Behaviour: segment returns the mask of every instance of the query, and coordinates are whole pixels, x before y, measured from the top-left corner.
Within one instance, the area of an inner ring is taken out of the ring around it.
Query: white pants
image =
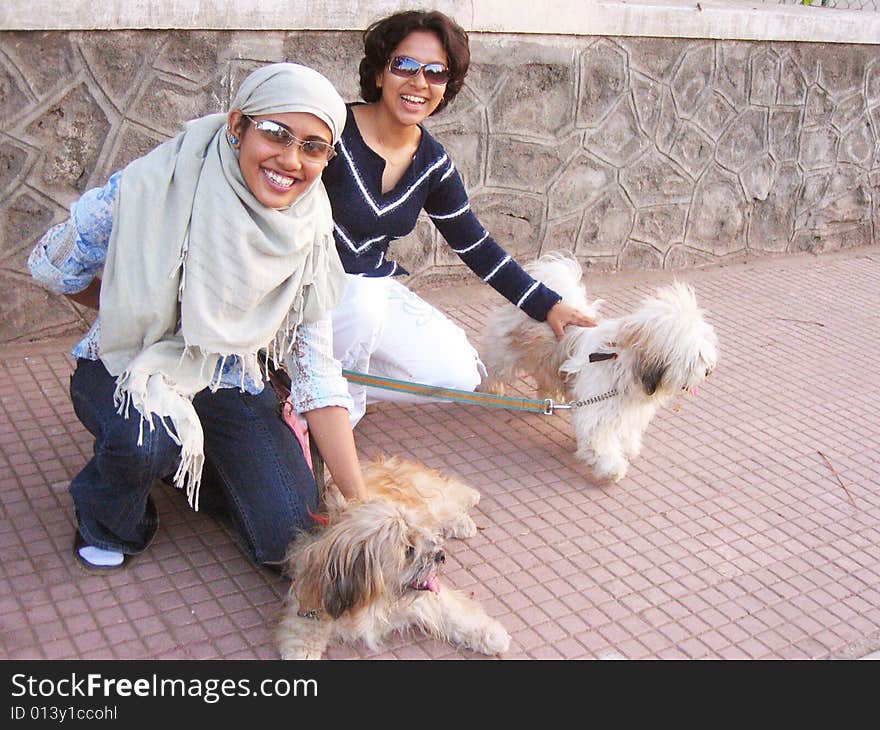
[[[347,288],[343,301],[332,311],[334,356],[341,362],[344,369],[453,389],[475,390],[485,370],[475,349],[468,341],[464,331],[438,310],[391,277],[373,278],[347,275]],[[367,403],[382,400],[441,403],[445,401],[350,383],[349,389],[355,405],[351,415],[352,426],[356,424],[364,414]]]

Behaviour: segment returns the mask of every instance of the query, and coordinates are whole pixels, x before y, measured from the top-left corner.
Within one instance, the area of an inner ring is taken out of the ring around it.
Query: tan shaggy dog
[[[288,551],[288,569],[292,582],[275,637],[282,659],[320,659],[329,643],[362,641],[374,651],[391,632],[416,629],[459,646],[493,656],[509,649],[509,634],[497,620],[490,618],[479,604],[455,589],[440,585],[439,572],[445,560],[444,544],[447,538],[464,538],[476,535],[476,526],[468,512],[480,499],[476,490],[419,464],[394,458],[380,458],[363,466],[369,498],[361,502],[346,502],[332,482],[327,488],[328,525],[298,535]]]

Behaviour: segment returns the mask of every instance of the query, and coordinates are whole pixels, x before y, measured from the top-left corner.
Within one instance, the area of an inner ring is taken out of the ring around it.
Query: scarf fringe
[[[198,511],[201,480],[204,463],[203,436],[197,417],[195,425],[186,415],[187,410],[175,406],[168,412],[168,403],[153,402],[148,395],[147,379],[133,376],[129,368],[117,377],[113,399],[116,412],[128,419],[133,405],[139,416],[139,423],[137,445],[142,447],[145,422],[152,433],[156,427],[153,417],[155,415],[170,438],[181,450],[179,463],[173,479],[175,488],[185,490],[188,503],[194,511]],[[207,386],[213,393],[222,386],[224,369],[231,358],[238,357],[241,367],[240,388],[244,393],[248,376],[257,383],[268,380],[268,358],[278,367],[293,349],[295,342],[295,329],[290,326],[293,318],[288,314],[286,323],[266,346],[267,356],[265,364],[261,365],[257,350],[243,354],[235,353],[201,354],[200,373],[213,361],[214,370]],[[191,400],[179,392],[160,375],[154,375],[163,379],[163,389],[172,402],[179,398],[191,407]],[[177,363],[182,364],[188,357],[196,357],[195,352],[200,348],[186,345]]]
[[[149,389],[156,395],[155,386],[147,386],[148,379],[133,377],[131,370],[126,369],[117,379],[113,399],[118,413],[128,420],[132,405],[138,413],[139,418],[137,446],[142,448],[145,422],[149,425],[150,433],[156,429],[153,415],[159,420],[168,436],[181,450],[179,463],[173,479],[175,488],[185,490],[190,507],[195,511],[199,511],[199,494],[204,463],[203,432],[190,400],[181,394],[160,375],[152,376],[162,378],[161,392],[166,394],[159,397],[159,402],[153,402],[148,394]]]
[[[179,464],[173,479],[175,488],[185,489],[188,503],[195,512],[199,511],[199,503],[201,479],[204,462],[204,454],[195,452],[183,445]]]
[[[293,310],[287,313],[284,326],[279,329],[271,342],[266,346],[267,356],[263,376],[264,381],[268,379],[268,361],[270,357],[276,368],[283,365],[285,357],[291,353],[295,344],[295,333],[304,318],[300,307],[295,313],[295,322],[292,316]]]
[[[126,420],[129,418],[129,409],[131,402],[131,394],[127,391],[127,387],[130,374],[127,369],[116,379],[116,385],[113,396],[113,401],[117,414],[123,415]]]
[[[230,356],[230,354],[223,354],[220,358],[218,363],[215,367],[213,379],[209,386],[211,392],[216,392],[221,384],[223,373],[227,360]],[[245,365],[245,361],[242,357],[242,368],[244,371]]]
[[[169,426],[165,416],[160,416],[160,421],[165,429],[167,434],[176,445],[180,446],[182,445],[181,441],[174,430],[172,430]]]

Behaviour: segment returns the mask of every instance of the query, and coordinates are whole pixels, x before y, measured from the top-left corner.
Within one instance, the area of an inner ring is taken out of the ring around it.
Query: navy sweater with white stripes
[[[468,267],[510,301],[536,320],[545,321],[549,309],[562,297],[531,277],[500,247],[483,227],[471,209],[467,194],[459,174],[443,146],[423,128],[420,144],[409,168],[395,187],[386,193],[381,192],[385,161],[363,141],[349,104],[346,125],[337,147],[338,154],[325,169],[322,178],[332,205],[337,248],[347,273],[376,277],[406,274],[405,268],[385,258],[392,240],[408,235],[414,230],[420,211],[424,210],[450,246]]]

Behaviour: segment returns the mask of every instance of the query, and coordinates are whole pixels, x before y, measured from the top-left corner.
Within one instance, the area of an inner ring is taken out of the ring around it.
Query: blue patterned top
[[[544,321],[550,308],[562,298],[558,294],[532,278],[500,247],[483,227],[472,210],[461,177],[442,145],[423,128],[420,143],[410,167],[394,188],[386,193],[381,192],[385,161],[363,139],[349,103],[346,125],[337,147],[339,154],[330,162],[322,177],[332,205],[337,249],[347,273],[373,277],[398,275],[409,273],[396,262],[385,258],[391,242],[412,232],[423,209],[450,246],[468,267],[510,301],[538,321]]]
[[[122,172],[115,172],[103,187],[88,190],[70,207],[70,218],[46,231],[31,253],[28,262],[31,274],[36,281],[54,293],[71,294],[83,291],[101,271],[106,258],[113,225],[113,214]],[[346,381],[341,374],[341,365],[332,355],[332,323],[328,312],[321,321],[301,325],[297,330],[293,349],[285,362],[292,379],[292,394],[295,406],[300,413],[327,406],[341,406],[350,410],[352,405]],[[88,333],[72,350],[74,357],[96,360],[100,357],[99,345],[100,317],[97,317]],[[242,364],[237,357],[229,357],[218,369],[220,387],[242,387]],[[253,395],[261,392],[264,384],[247,377],[243,388]]]

